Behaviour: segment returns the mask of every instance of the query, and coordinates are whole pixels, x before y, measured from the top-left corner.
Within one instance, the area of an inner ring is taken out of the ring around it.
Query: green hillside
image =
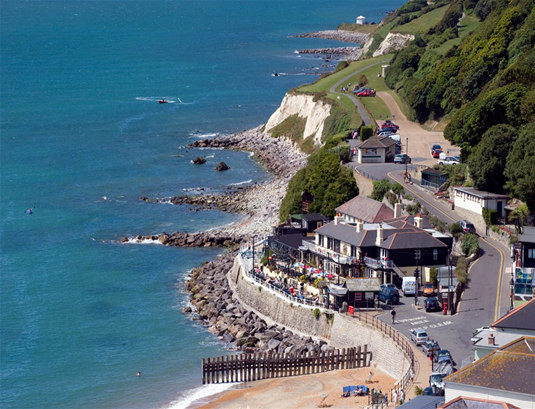
[[[531,141],[535,139],[535,22],[535,0],[480,0],[462,1],[458,0],[450,4],[442,20],[438,24],[394,56],[385,82],[407,101],[412,118],[420,122],[445,119],[448,123],[445,129],[445,137],[453,143],[461,147],[462,157],[468,163],[471,177],[476,188],[501,193],[509,193],[526,202],[531,210],[535,210],[535,150]],[[464,15],[462,21],[457,17]]]

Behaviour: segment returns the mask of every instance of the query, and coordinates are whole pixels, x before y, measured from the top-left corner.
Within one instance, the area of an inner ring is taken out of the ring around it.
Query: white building
[[[468,187],[454,187],[454,207],[464,209],[475,213],[481,215],[483,214],[482,209],[486,208],[497,211],[498,217],[505,217],[505,206],[508,200],[508,196],[489,192],[481,191]]]
[[[366,24],[366,20],[364,16],[358,16],[356,19],[356,24],[360,24],[361,25]]]

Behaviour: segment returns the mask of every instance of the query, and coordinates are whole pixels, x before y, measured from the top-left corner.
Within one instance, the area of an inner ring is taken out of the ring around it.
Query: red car
[[[363,97],[368,96],[375,96],[375,90],[370,89],[366,89],[357,93],[357,96]]]
[[[438,158],[440,157],[440,153],[442,153],[442,149],[438,148],[433,151],[433,158]]]

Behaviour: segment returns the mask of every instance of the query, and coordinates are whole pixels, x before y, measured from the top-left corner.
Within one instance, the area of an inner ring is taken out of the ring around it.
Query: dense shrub
[[[464,255],[469,256],[469,255],[477,253],[479,249],[479,240],[477,235],[473,234],[467,234],[463,236],[461,246],[462,251]]]

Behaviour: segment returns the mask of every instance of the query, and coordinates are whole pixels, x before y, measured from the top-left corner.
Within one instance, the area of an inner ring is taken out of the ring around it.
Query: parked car
[[[436,150],[435,148],[432,154],[433,158],[439,158],[441,153],[443,152],[441,148],[437,148]]]
[[[435,354],[440,350],[440,347],[438,342],[434,340],[428,340],[422,344],[422,351],[429,357],[432,353]]]
[[[423,295],[427,297],[434,296],[436,293],[436,289],[434,283],[430,282],[425,282],[423,288]]]
[[[383,302],[387,304],[399,304],[399,291],[394,287],[395,288],[389,287],[382,287],[378,297],[379,301]]]
[[[374,89],[368,89],[370,88],[366,89],[365,89],[356,93],[357,96],[364,97],[371,96],[375,96],[376,92]]]
[[[441,151],[439,152],[442,152],[442,148],[441,145],[437,144],[434,144],[431,149],[431,155],[434,155],[434,151],[438,149],[439,150]]]
[[[411,331],[411,340],[418,346],[419,346],[430,339],[429,338],[426,331],[422,328],[418,328]]]
[[[441,310],[441,306],[440,302],[437,297],[433,296],[429,297],[427,297],[425,301],[425,308],[426,312],[436,311],[440,311]]]
[[[436,353],[435,358],[435,362],[439,363],[440,364],[446,362],[450,362],[448,363],[454,364],[453,359],[450,352],[449,351],[445,349],[441,349]]]
[[[459,161],[453,157],[449,156],[447,156],[442,159],[441,158],[438,162],[439,165],[455,165],[459,164]]]
[[[391,121],[387,119],[381,126],[382,129],[389,128],[395,128],[397,132],[398,129],[399,131],[399,126]]]
[[[475,234],[476,230],[474,225],[471,223],[465,220],[461,220],[458,222],[461,227],[465,233],[470,233]]]
[[[411,163],[411,158],[407,154],[401,153],[403,154],[396,154],[394,158],[394,163],[400,163],[402,164]]]

